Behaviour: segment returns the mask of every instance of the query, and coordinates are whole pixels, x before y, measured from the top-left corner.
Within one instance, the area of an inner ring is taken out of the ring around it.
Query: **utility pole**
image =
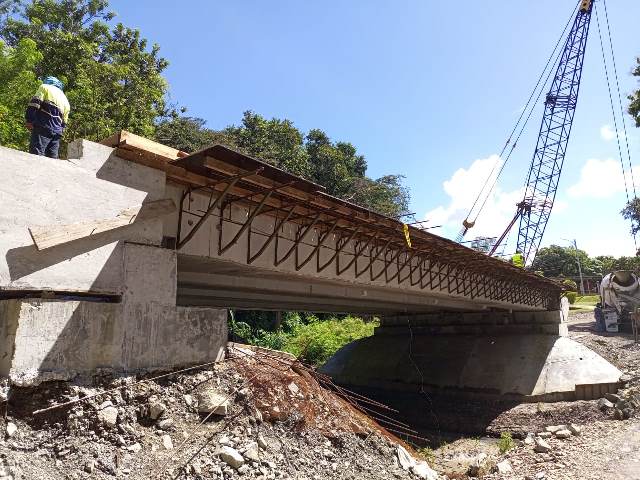
[[[576,256],[576,260],[577,262],[580,279],[580,285],[581,295],[585,295],[583,276],[582,274],[580,261],[578,251],[577,245],[577,241],[574,239],[572,244],[575,250]]]

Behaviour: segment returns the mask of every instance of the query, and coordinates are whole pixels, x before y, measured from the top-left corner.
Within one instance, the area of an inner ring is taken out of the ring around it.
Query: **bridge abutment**
[[[160,217],[143,219],[134,217],[123,225],[95,233],[91,226],[81,238],[70,238],[55,245],[38,248],[29,230],[35,227],[53,231],[60,225],[65,234],[94,225],[98,230],[103,225],[119,221],[123,211],[166,198],[166,181],[164,172],[124,160],[114,155],[113,149],[92,142],[78,141],[70,145],[69,151],[76,157],[66,161],[50,159],[0,147],[0,160],[9,180],[0,185],[0,375],[16,385],[29,386],[50,380],[67,380],[106,371],[116,374],[172,369],[215,361],[223,357],[227,336],[227,312],[223,309],[177,305],[177,252],[162,247],[164,221]]]
[[[399,315],[383,317],[373,336],[352,343],[339,350],[321,370],[342,385],[406,392],[432,391],[439,392],[462,392],[478,396],[498,397],[530,402],[601,398],[605,392],[616,392],[621,372],[602,357],[567,336],[566,314],[562,310],[545,312],[494,312]]]

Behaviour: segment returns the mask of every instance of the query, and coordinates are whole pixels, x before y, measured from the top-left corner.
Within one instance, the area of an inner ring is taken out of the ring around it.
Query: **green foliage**
[[[568,291],[570,292],[566,292],[565,295],[569,301],[569,302],[571,305],[575,304],[577,296],[577,292],[573,291]]]
[[[628,111],[629,111],[630,115],[634,117],[635,121],[637,127],[640,127],[640,89],[629,96],[630,103]],[[637,65],[636,66],[632,73],[636,77],[640,77],[640,56],[636,60]]]
[[[154,139],[159,142],[185,152],[192,153],[214,144],[222,144],[233,147],[237,146],[229,135],[206,128],[206,121],[200,118],[190,117],[178,117],[166,119],[158,123],[154,136]]]
[[[321,365],[341,347],[355,340],[372,335],[377,323],[364,321],[360,318],[349,316],[343,319],[334,318],[327,320],[319,320],[297,328],[289,338],[285,346],[285,350],[299,357],[306,363],[314,365]]]
[[[79,137],[100,139],[119,129],[125,129],[144,136],[152,136],[157,118],[171,113],[165,102],[167,85],[161,74],[168,64],[159,54],[159,48],[156,44],[150,48],[137,30],[118,24],[112,28],[108,23],[116,15],[108,10],[108,0],[34,0],[33,2],[17,1],[17,15],[2,18],[0,25],[0,36],[9,46],[17,48],[23,40],[30,39],[42,55],[29,69],[36,78],[54,74],[66,83],[65,91],[72,106],[70,122],[65,134],[67,140]],[[24,115],[25,102],[13,113]]]
[[[417,453],[431,466],[433,466],[436,458],[435,453],[432,448],[428,447],[422,447],[417,450]]]
[[[29,141],[29,131],[24,127],[25,121],[24,117],[26,106],[40,83],[33,71],[36,64],[42,59],[42,55],[37,49],[35,42],[26,38],[19,41],[14,48],[8,47],[0,40],[0,144],[11,148],[24,149]]]
[[[570,279],[564,279],[562,283],[573,292],[577,292],[578,289],[577,284],[574,280]]]
[[[193,152],[215,143],[221,143],[272,164],[277,167],[308,179],[325,187],[328,193],[392,217],[397,217],[408,212],[409,192],[402,184],[403,177],[399,175],[387,175],[375,180],[366,176],[367,163],[365,159],[352,144],[345,142],[333,142],[323,130],[313,129],[305,135],[290,120],[273,118],[269,120],[251,111],[246,111],[240,125],[232,125],[221,131],[209,130],[202,119],[187,117],[172,118],[160,122],[156,131],[155,138],[162,143],[187,152]]]
[[[629,201],[621,212],[621,215],[627,220],[631,220],[631,234],[634,235],[640,231],[640,198],[636,197]],[[636,122],[638,121],[637,116],[638,115],[636,112]]]
[[[233,338],[252,344],[277,350],[287,351],[299,357],[303,362],[315,365],[321,365],[341,347],[357,339],[372,335],[377,322],[366,322],[360,318],[348,316],[341,318],[336,317],[320,318],[312,314],[301,314],[297,312],[283,312],[283,322],[279,329],[273,330],[273,324],[274,312],[238,311],[231,314],[229,321],[229,327]]]
[[[248,155],[256,157],[294,174],[309,178],[310,170],[308,156],[303,144],[303,135],[293,124],[290,120],[281,120],[275,118],[268,120],[261,116],[250,111],[244,113],[241,126],[229,126],[223,131],[231,140],[236,147]]]
[[[577,305],[594,306],[598,303],[600,302],[600,296],[598,295],[585,295],[581,296],[577,296],[576,299],[575,304]]]
[[[498,447],[501,455],[515,447],[515,443],[510,432],[502,432],[500,438],[498,442]]]
[[[578,259],[584,276],[600,275],[602,271],[602,266],[598,261],[592,260],[584,250],[577,250],[572,247],[564,247],[556,245],[552,245],[539,250],[532,264],[531,269],[535,271],[542,271],[545,277],[578,276]]]

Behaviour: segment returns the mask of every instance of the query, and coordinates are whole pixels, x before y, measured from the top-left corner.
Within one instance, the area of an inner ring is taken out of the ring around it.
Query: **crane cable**
[[[637,197],[631,157],[631,153],[629,144],[629,140],[627,132],[626,123],[619,82],[619,77],[617,71],[617,65],[614,48],[613,49],[612,37],[609,20],[606,0],[603,0],[604,9],[609,41],[612,57],[612,61],[614,72],[614,77],[616,81],[616,85],[620,109],[620,113],[622,121],[624,138],[625,140],[628,160],[630,175],[632,183],[634,197]]]
[[[623,176],[623,180],[627,204],[630,204],[630,198],[628,185],[626,168],[624,162],[620,138],[620,134],[618,130],[617,117],[617,112],[614,103],[608,67],[602,35],[599,16],[597,10],[595,10],[601,49],[606,81],[608,90],[611,108],[618,151]],[[620,108],[622,112],[623,110],[617,75],[617,70],[615,67],[615,56],[613,51],[613,47],[610,29],[609,27],[609,41],[611,46],[612,62],[614,65],[614,71],[616,78],[616,82],[618,85],[618,99],[620,104]],[[627,152],[629,160],[629,166],[634,196],[636,196],[635,185],[631,164],[631,158],[627,138]],[[633,237],[635,249],[638,250],[636,236],[634,233]],[[624,120],[624,112],[622,115],[622,120],[625,126],[625,137],[627,137],[626,132],[626,123]],[[602,0],[605,7],[605,15],[606,13],[606,1]],[[609,25],[607,14],[607,26]]]
[[[564,39],[565,33],[569,27],[580,4],[578,3],[572,12],[564,28],[535,85],[519,117],[499,155],[500,160],[508,147],[511,144],[511,149],[499,170],[471,224],[475,223],[483,209],[499,178],[506,164],[510,158],[534,110],[549,79],[555,65],[560,57],[560,55],[556,56],[556,52]],[[466,217],[464,222],[468,222],[478,202],[482,196],[494,173],[496,168],[502,162],[498,161],[493,166]],[[556,57],[538,94],[534,103],[531,103],[554,57]],[[524,116],[528,109],[530,109],[525,121],[516,138],[515,142],[511,143],[514,133],[517,131]],[[461,241],[467,229],[465,227],[458,236],[457,241]]]

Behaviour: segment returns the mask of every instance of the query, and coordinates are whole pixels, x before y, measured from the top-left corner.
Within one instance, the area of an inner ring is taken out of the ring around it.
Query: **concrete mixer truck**
[[[595,309],[596,324],[599,331],[635,333],[636,312],[640,304],[640,283],[637,275],[629,271],[615,271],[603,277],[600,285],[599,292],[601,300]]]

